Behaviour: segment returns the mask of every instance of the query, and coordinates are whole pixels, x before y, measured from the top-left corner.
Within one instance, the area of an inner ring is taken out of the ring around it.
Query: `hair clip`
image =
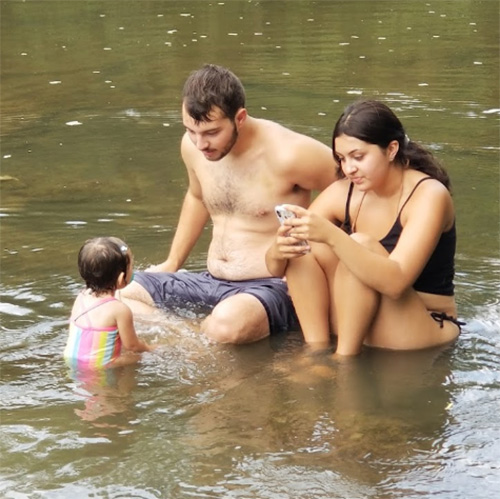
[[[410,139],[408,135],[406,133],[405,136],[404,142],[405,146],[409,145],[410,141]]]
[[[125,245],[121,245],[123,246],[120,246],[120,250],[122,253],[126,253],[127,252],[129,248]]]

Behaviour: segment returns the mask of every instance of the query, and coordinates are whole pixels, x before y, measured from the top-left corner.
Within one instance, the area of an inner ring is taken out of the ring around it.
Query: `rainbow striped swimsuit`
[[[116,299],[113,297],[107,297],[90,307],[84,310],[70,322],[69,331],[69,335],[63,355],[68,365],[73,368],[101,368],[106,367],[121,354],[121,350],[122,346],[117,327],[116,326],[96,328],[91,325],[88,316],[86,317],[87,321],[87,326],[82,326],[77,324],[78,319],[87,314],[88,312],[105,303]]]

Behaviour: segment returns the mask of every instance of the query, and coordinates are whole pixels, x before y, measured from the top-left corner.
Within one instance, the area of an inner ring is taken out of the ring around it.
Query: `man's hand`
[[[148,272],[174,272],[178,270],[174,266],[168,261],[170,260],[168,260],[156,265],[152,265],[148,267],[145,271]]]

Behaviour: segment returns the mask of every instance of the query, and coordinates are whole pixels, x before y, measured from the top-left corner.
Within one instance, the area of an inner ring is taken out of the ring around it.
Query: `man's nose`
[[[196,146],[199,150],[203,150],[207,148],[208,144],[208,140],[202,136],[197,136],[196,139]]]

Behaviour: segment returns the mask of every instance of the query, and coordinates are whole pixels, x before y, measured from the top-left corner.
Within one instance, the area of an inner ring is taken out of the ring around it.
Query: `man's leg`
[[[224,343],[241,344],[254,342],[269,336],[270,332],[269,322],[266,310],[258,298],[252,295],[244,292],[228,297],[215,306],[211,313],[203,322],[201,326],[201,331],[209,338],[220,343]]]
[[[196,305],[201,304],[210,305],[208,292],[211,288],[210,278],[204,273],[178,272],[173,273],[165,272],[137,272],[134,281],[117,293],[117,297],[129,305],[133,313],[150,315],[163,309],[169,309],[191,303]]]
[[[116,292],[116,297],[130,307],[134,315],[138,314],[143,315],[150,315],[158,311],[157,307],[156,307],[150,294],[141,285],[136,282],[132,282],[123,289]]]

